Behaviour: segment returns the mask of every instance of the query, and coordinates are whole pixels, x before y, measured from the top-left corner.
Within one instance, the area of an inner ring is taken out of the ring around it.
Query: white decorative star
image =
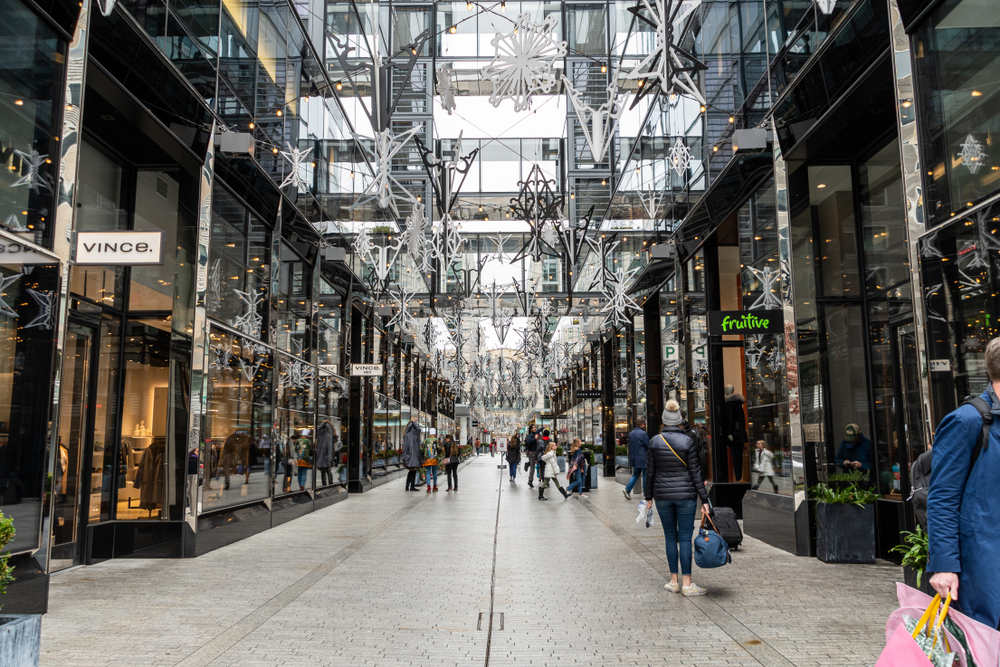
[[[665,194],[652,188],[647,191],[639,193],[639,197],[650,220],[656,220],[660,204]]]
[[[497,32],[490,43],[496,50],[492,62],[482,70],[482,76],[491,80],[494,88],[489,100],[494,107],[498,107],[505,99],[514,100],[515,111],[530,109],[532,94],[550,92],[557,79],[553,69],[556,59],[567,55],[567,41],[559,42],[555,40],[553,32],[560,19],[554,14],[550,14],[540,23],[532,22],[530,13],[521,13],[515,21],[513,31],[508,34]]]
[[[409,302],[415,297],[416,292],[411,292],[404,289],[390,292],[394,302],[396,313],[385,325],[387,329],[396,325],[397,329],[404,331],[409,331],[416,330],[417,323],[408,306]]]
[[[0,277],[0,315],[16,318],[19,316],[8,303],[4,301],[5,291],[20,279],[22,274],[18,273],[5,277]]]
[[[816,0],[816,4],[817,4],[822,14],[826,15],[830,15],[833,11],[837,3],[837,0]]]
[[[624,102],[627,95],[619,96],[617,90],[617,83],[614,77],[607,90],[609,100],[595,110],[584,102],[579,92],[573,88],[570,81],[563,75],[562,79],[569,94],[570,99],[580,123],[581,130],[591,150],[593,162],[598,163],[602,161],[614,138],[614,132],[615,126],[625,110]]]
[[[313,149],[312,147],[303,150],[293,147],[288,143],[288,151],[281,151],[281,155],[288,159],[291,164],[290,171],[278,187],[283,188],[290,184],[297,189],[301,187],[308,187],[308,182],[302,178],[302,168]]]
[[[690,149],[683,141],[680,137],[675,137],[674,141],[668,153],[668,160],[671,167],[679,177],[683,177],[687,172],[691,157],[691,153]]]
[[[29,322],[22,327],[24,329],[36,327],[46,330],[52,330],[55,320],[55,312],[53,306],[53,302],[54,292],[37,290],[30,288],[26,290],[35,302],[39,309],[39,313]]]
[[[20,222],[17,218],[15,214],[10,214],[7,218],[3,225],[12,232],[26,232],[30,231],[27,227],[25,223]]]
[[[436,69],[437,78],[435,86],[436,91],[441,97],[441,105],[450,116],[456,108],[456,105],[454,96],[456,91],[455,84],[452,75],[452,70],[441,64]]]
[[[655,28],[655,46],[651,52],[626,78],[630,80],[641,80],[645,86],[659,85],[661,90],[668,93],[675,93],[678,89],[692,96],[702,104],[706,104],[704,97],[689,73],[690,68],[685,67],[677,53],[678,47],[673,43],[674,23],[682,21],[684,16],[691,13],[701,3],[678,3],[677,10],[673,10],[673,0],[640,0],[640,6],[645,8],[650,16],[648,20]],[[637,16],[637,10],[629,10]],[[682,52],[691,59],[688,53]]]
[[[35,192],[41,187],[47,189],[51,189],[47,174],[41,171],[42,167],[49,155],[41,155],[33,148],[30,154],[14,149],[14,153],[18,155],[22,162],[22,167],[27,170],[22,177],[12,183],[10,187],[15,187],[25,185]]]
[[[752,267],[747,267],[750,272],[760,281],[762,293],[750,307],[750,310],[761,308],[767,310],[781,309],[782,305],[780,300],[777,295],[778,289],[775,284],[779,279],[779,273],[772,271],[769,266],[765,266],[762,270]]]
[[[396,201],[399,200],[411,202],[416,200],[393,174],[392,161],[408,141],[424,127],[421,123],[408,130],[398,135],[387,129],[376,134],[374,141],[375,145],[374,150],[368,148],[366,144],[367,140],[355,134],[355,137],[375,164],[377,170],[374,178],[364,189],[361,196],[348,210],[352,210],[373,199],[377,199],[381,207],[390,209],[395,215],[400,216]],[[393,190],[393,185],[405,194],[396,194]]]
[[[973,135],[969,134],[964,143],[961,144],[962,150],[959,155],[962,159],[962,164],[967,167],[971,173],[977,173],[980,168],[983,164],[986,155],[981,144]]]
[[[630,310],[642,310],[639,305],[628,293],[629,281],[639,269],[626,270],[622,267],[618,267],[612,274],[613,279],[608,281],[602,286],[601,290],[608,302],[600,311],[607,313],[603,324],[610,324],[615,327],[623,326],[628,323]]]
[[[258,309],[264,296],[259,292],[255,291],[246,292],[234,289],[233,290],[244,303],[245,308],[243,313],[229,323],[245,335],[252,338],[259,339],[261,335],[261,331],[263,318]]]

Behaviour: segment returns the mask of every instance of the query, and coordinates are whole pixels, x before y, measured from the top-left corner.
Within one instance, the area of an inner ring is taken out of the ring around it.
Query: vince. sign
[[[776,310],[760,310],[751,312],[735,311],[708,311],[708,329],[710,335],[747,335],[783,332],[783,312]]]
[[[146,265],[163,265],[163,231],[113,231],[111,232],[77,232],[76,237],[76,256],[75,263],[79,265],[100,265],[104,266],[123,265],[127,266]]]
[[[356,363],[351,365],[351,376],[374,377],[380,377],[383,372],[383,364],[358,364]]]

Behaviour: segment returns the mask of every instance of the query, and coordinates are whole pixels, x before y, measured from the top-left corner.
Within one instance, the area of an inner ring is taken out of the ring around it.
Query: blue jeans
[[[565,488],[567,492],[571,493],[576,489],[582,496],[584,485],[584,476],[582,470],[578,469],[573,473],[573,482]]]
[[[434,466],[425,466],[426,480],[427,486],[430,487],[432,486],[431,480],[433,475],[433,486],[436,486],[437,486],[437,482],[438,466],[434,465]]]
[[[517,477],[516,476],[518,466],[518,462],[509,462],[510,477],[513,479]]]
[[[633,473],[625,489],[627,493],[631,493],[641,473],[643,485],[640,489],[644,491],[646,480],[646,468],[633,468]]]
[[[300,465],[298,468],[298,482],[300,487],[304,487],[306,482],[307,474],[309,469]]]
[[[692,540],[696,503],[696,499],[676,501],[655,501],[656,510],[659,516],[665,537],[666,553],[671,574],[678,574],[678,548],[679,552],[681,574],[687,576],[691,575],[692,545]]]

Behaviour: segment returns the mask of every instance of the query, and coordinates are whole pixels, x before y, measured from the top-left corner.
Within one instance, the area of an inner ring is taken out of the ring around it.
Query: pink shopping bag
[[[1000,632],[952,609],[948,613],[949,618],[964,632],[975,663],[981,667],[994,667],[1000,664]],[[897,583],[897,597],[901,607],[913,607],[926,608],[933,598],[920,591],[901,583]]]
[[[875,666],[876,667],[933,667],[931,662],[904,626],[899,625],[888,641]]]

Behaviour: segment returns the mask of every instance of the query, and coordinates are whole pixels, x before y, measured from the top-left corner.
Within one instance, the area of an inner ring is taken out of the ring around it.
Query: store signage
[[[951,363],[949,359],[931,359],[930,362],[930,370],[933,372],[947,372],[951,371]]]
[[[351,364],[351,376],[374,377],[380,377],[383,373],[383,364]]]
[[[614,393],[614,398],[618,399],[619,398],[626,398],[626,390],[616,390]]]
[[[804,437],[807,442],[823,442],[822,424],[818,423],[813,423],[811,424],[803,424],[802,428],[803,428]]]
[[[163,265],[163,231],[114,231],[112,232],[78,232],[76,236],[76,264],[85,265],[118,266]]]
[[[33,265],[56,264],[60,263],[58,257],[52,256],[37,249],[29,243],[22,243],[5,236],[0,236],[0,264],[15,265]]]
[[[575,394],[578,400],[600,399],[602,395],[602,390],[577,390]]]
[[[708,311],[708,333],[713,336],[728,335],[747,335],[780,333],[784,332],[783,313],[777,310],[758,310],[749,312],[739,311]]]

